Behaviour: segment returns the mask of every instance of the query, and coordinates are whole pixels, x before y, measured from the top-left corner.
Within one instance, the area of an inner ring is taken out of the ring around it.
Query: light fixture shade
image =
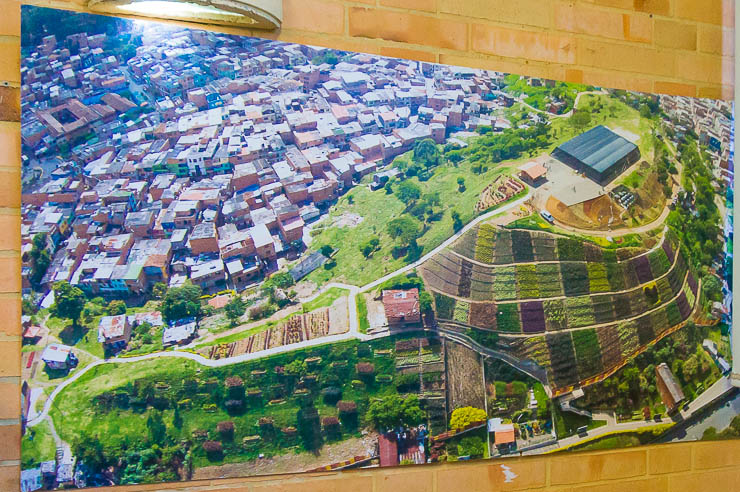
[[[236,24],[255,29],[275,29],[280,27],[282,20],[282,0],[88,0],[88,6],[91,10],[104,13],[128,14],[163,19],[168,19],[221,24]]]

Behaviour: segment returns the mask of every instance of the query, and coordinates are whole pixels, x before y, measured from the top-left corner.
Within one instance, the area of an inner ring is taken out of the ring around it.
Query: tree
[[[334,250],[330,245],[322,245],[320,249],[321,254],[326,257],[329,258],[332,254]]]
[[[182,426],[183,422],[182,417],[179,410],[179,406],[175,405],[174,404],[173,426],[179,430]]]
[[[147,419],[146,423],[150,438],[151,443],[163,446],[166,436],[166,426],[163,419],[161,411],[152,411]]]
[[[284,366],[284,372],[286,376],[290,376],[292,377],[299,378],[306,373],[307,367],[305,361],[297,359],[295,359]]]
[[[367,241],[362,244],[359,248],[364,257],[368,258],[372,253],[376,251],[380,243],[379,238],[373,237]]]
[[[432,308],[432,297],[430,293],[426,291],[422,291],[419,295],[419,300],[420,310],[422,313],[428,311]]]
[[[485,444],[481,437],[476,436],[472,436],[463,438],[458,445],[458,456],[467,456],[478,457],[483,455],[485,451]]]
[[[460,192],[464,192],[466,188],[465,185],[465,180],[463,177],[459,177],[457,178],[458,190]]]
[[[38,233],[33,237],[32,244],[32,249],[30,253],[31,261],[31,269],[30,282],[34,287],[38,287],[51,262],[51,256],[47,248],[47,235],[44,233]]]
[[[269,280],[277,287],[283,289],[290,287],[295,284],[293,277],[287,272],[277,272],[271,276]]]
[[[452,412],[450,422],[450,428],[456,430],[460,430],[464,428],[468,425],[475,422],[485,421],[487,416],[485,410],[480,409],[470,406],[458,408]]]
[[[310,451],[316,450],[320,448],[322,443],[320,418],[318,411],[314,406],[312,400],[302,401],[302,405],[297,414],[297,429],[302,441],[304,448]]]
[[[421,190],[419,186],[411,181],[406,180],[399,184],[396,191],[396,195],[399,200],[407,204],[413,203],[415,201],[421,196]]]
[[[109,303],[108,308],[108,314],[112,316],[120,315],[126,313],[127,308],[125,303],[121,300],[114,300]]]
[[[224,311],[232,326],[236,325],[240,317],[244,315],[246,311],[246,304],[240,296],[235,296],[224,306]]]
[[[164,319],[168,322],[180,320],[186,318],[197,318],[201,316],[201,307],[200,298],[202,294],[201,288],[187,282],[182,286],[169,289],[166,293],[160,305],[160,309]]]
[[[388,234],[395,239],[399,239],[402,245],[407,245],[418,236],[419,230],[419,222],[415,219],[407,215],[403,215],[388,222],[387,227]]]
[[[60,281],[55,284],[53,288],[55,300],[52,310],[57,317],[64,318],[71,320],[76,327],[85,304],[85,296],[82,290],[64,281]]]
[[[152,288],[152,295],[157,299],[162,299],[165,295],[167,291],[167,286],[165,283],[161,282],[156,282]]]
[[[425,416],[419,405],[419,400],[415,394],[408,395],[404,398],[398,395],[394,394],[372,401],[369,406],[366,415],[367,420],[379,431],[384,431],[401,426],[413,426],[417,425],[423,421]]]
[[[440,158],[440,153],[438,148],[434,141],[430,138],[426,138],[418,141],[414,144],[412,159],[413,157],[414,162],[421,164],[428,168],[438,165]]]
[[[453,221],[453,228],[454,232],[456,232],[460,231],[463,227],[463,223],[460,216],[459,212],[455,210],[454,209],[451,213],[451,217]]]
[[[574,128],[578,130],[582,130],[591,123],[591,117],[590,112],[583,110],[574,110],[573,114],[569,117],[569,122]]]

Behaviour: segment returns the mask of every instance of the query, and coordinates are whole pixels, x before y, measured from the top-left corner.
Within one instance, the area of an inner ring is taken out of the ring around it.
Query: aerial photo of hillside
[[[679,440],[740,438],[740,396],[730,382],[731,276],[733,216],[733,108],[730,102],[641,93],[203,31],[167,25],[23,6],[22,61],[23,490],[99,486],[411,464],[622,447]]]

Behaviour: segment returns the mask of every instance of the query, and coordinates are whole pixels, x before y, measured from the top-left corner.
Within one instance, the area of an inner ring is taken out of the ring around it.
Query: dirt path
[[[235,463],[197,468],[194,473],[192,479],[196,480],[237,477],[286,473],[292,473],[314,469],[326,465],[343,461],[354,456],[369,455],[374,452],[378,434],[371,433],[361,438],[351,438],[335,444],[325,445],[320,450],[318,455],[306,452],[285,454],[272,457],[254,460],[247,462]]]

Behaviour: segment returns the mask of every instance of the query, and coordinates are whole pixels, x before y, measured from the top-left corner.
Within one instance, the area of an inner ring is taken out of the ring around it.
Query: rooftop
[[[603,125],[599,125],[577,136],[562,144],[556,149],[566,153],[599,172],[603,172],[634,150],[637,146],[612,131]]]

